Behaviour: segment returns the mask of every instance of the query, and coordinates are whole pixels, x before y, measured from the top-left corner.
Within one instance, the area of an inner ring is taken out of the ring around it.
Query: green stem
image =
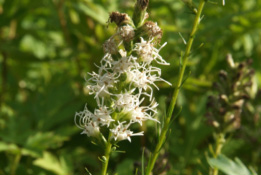
[[[216,140],[216,145],[214,158],[217,158],[219,154],[220,156],[221,152],[221,151],[225,142],[225,138],[223,133],[221,133],[217,135]],[[218,170],[217,168],[213,168],[212,171],[212,175],[218,175]]]
[[[110,131],[108,138],[107,144],[106,145],[104,158],[106,158],[102,160],[104,160],[102,167],[101,175],[107,175],[107,170],[110,156],[112,145],[110,141],[110,139],[112,135],[112,134]]]
[[[150,175],[152,170],[153,170],[156,160],[159,154],[160,149],[161,149],[163,144],[164,144],[166,139],[166,135],[168,131],[172,116],[173,112],[177,99],[180,88],[182,84],[182,79],[183,81],[184,74],[187,64],[188,59],[191,49],[198,26],[200,22],[200,17],[205,4],[206,0],[201,0],[199,4],[196,16],[194,20],[192,31],[191,31],[189,40],[187,44],[185,52],[182,58],[183,63],[179,74],[178,81],[176,88],[174,90],[172,98],[167,114],[162,131],[160,135],[159,140],[148,164],[146,171],[146,175]]]
[[[112,136],[112,134],[110,131],[109,133],[105,149],[105,155],[103,157],[104,162],[102,162],[103,164],[102,163],[102,168],[101,175],[107,175],[108,164],[109,162],[111,152],[112,146],[111,140]],[[116,119],[117,118],[117,114],[115,111],[112,115],[112,119]]]
[[[11,167],[10,173],[11,175],[15,175],[16,173],[17,168],[19,164],[21,158],[21,154],[19,149],[19,152],[15,155],[14,160]]]

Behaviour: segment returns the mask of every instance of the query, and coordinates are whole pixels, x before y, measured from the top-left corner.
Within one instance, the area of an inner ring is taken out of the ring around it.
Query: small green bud
[[[135,26],[137,27],[141,26],[148,17],[148,13],[146,11],[147,8],[149,3],[149,0],[137,0],[136,5],[135,3],[135,8],[133,16],[133,21]]]

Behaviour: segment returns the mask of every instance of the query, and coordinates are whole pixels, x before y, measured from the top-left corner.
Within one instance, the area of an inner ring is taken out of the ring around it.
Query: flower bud
[[[227,56],[227,62],[229,66],[226,72],[222,70],[219,73],[219,79],[212,85],[218,93],[218,95],[212,97],[212,99],[216,99],[216,101],[208,99],[207,104],[207,111],[212,117],[212,126],[214,121],[218,121],[220,125],[220,129],[222,129],[217,132],[224,132],[224,133],[233,131],[240,127],[241,117],[241,113],[244,107],[244,103],[251,97],[251,90],[254,86],[255,82],[253,78],[254,72],[250,67],[249,69],[249,64],[251,64],[251,61],[246,61],[239,63],[234,62],[232,57],[229,53]]]
[[[151,40],[149,39],[153,38],[156,40],[154,41],[160,42],[160,41],[162,37],[162,32],[161,28],[157,25],[158,24],[151,21],[148,21],[143,24],[145,25],[143,25],[137,30],[137,34],[136,38],[142,37],[147,40]]]
[[[235,64],[231,54],[227,54],[227,57],[226,58],[228,63],[231,68],[234,68],[235,66]]]
[[[135,3],[135,8],[133,16],[133,21],[136,27],[138,27],[142,25],[146,18],[147,20],[148,16],[148,15],[146,11],[147,8],[149,3],[149,0],[137,0],[136,5]]]
[[[222,69],[219,73],[219,77],[225,80],[227,79],[227,72],[223,70]]]
[[[129,25],[125,25],[119,28],[119,34],[123,41],[129,42],[129,41],[133,40],[133,39],[135,35],[134,28]]]
[[[115,42],[115,40],[110,38],[111,39],[109,39],[106,41],[105,42],[103,45],[103,47],[104,53],[115,54],[119,51],[117,50],[118,48]]]
[[[129,25],[133,25],[133,23],[131,19],[126,13],[113,12],[110,14],[109,21],[110,23],[114,22],[118,27],[129,24]]]

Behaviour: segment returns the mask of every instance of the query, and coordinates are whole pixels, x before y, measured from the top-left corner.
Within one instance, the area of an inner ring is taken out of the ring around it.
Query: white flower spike
[[[112,13],[113,19],[118,26],[117,32],[106,41],[103,45],[104,55],[100,62],[100,65],[96,65],[98,72],[88,73],[87,88],[90,95],[93,95],[98,107],[91,112],[86,105],[83,111],[76,113],[75,118],[75,122],[77,127],[83,130],[81,134],[86,134],[90,137],[98,137],[103,136],[101,132],[105,129],[110,132],[110,137],[107,141],[113,140],[117,142],[124,140],[131,142],[131,136],[143,136],[143,131],[135,133],[131,130],[132,125],[138,123],[141,127],[145,121],[150,120],[155,122],[159,122],[155,117],[157,113],[157,109],[158,104],[153,97],[153,88],[159,89],[156,83],[160,81],[171,85],[170,83],[161,78],[161,69],[150,65],[154,62],[163,65],[169,65],[158,52],[168,43],[165,43],[160,47],[156,49],[155,44],[160,42],[162,32],[157,23],[150,22],[146,22],[143,27],[145,35],[139,33],[137,29],[130,23],[126,24],[122,24],[120,19],[127,15],[118,13]],[[148,41],[140,36],[148,36]],[[116,18],[119,14],[120,18]],[[140,41],[136,41],[139,37]]]

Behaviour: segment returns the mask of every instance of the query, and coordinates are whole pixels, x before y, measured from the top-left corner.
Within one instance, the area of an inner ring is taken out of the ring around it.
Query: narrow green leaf
[[[144,168],[144,152],[145,148],[143,148],[142,155],[142,175],[146,174],[145,173]]]

